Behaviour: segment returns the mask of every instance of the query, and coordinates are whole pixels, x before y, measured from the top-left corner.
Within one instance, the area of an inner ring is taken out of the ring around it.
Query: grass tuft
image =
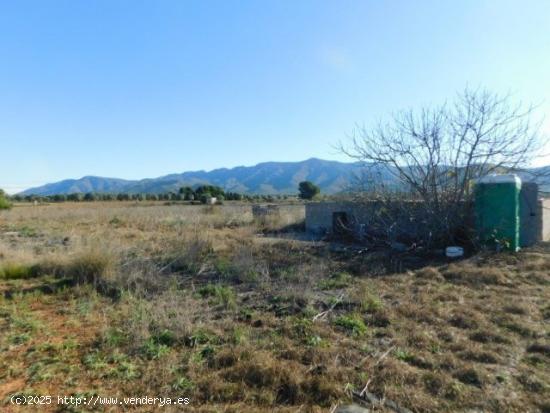
[[[351,335],[356,337],[363,336],[367,331],[367,327],[364,322],[360,317],[360,316],[356,314],[350,315],[343,315],[337,318],[334,322],[335,325],[341,327]]]

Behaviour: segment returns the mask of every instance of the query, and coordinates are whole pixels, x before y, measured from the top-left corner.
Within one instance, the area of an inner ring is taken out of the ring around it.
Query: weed
[[[104,337],[104,342],[110,347],[118,347],[125,343],[127,339],[126,334],[119,328],[111,328],[105,332]]]
[[[218,284],[209,284],[202,287],[198,290],[199,295],[203,297],[210,297],[214,300],[211,302],[215,305],[221,305],[225,308],[236,308],[236,296],[234,290],[229,286],[225,286]]]
[[[109,222],[110,225],[116,228],[120,228],[123,224],[123,222],[119,217],[115,216]]]
[[[503,270],[497,267],[461,265],[451,264],[443,272],[443,277],[448,281],[459,284],[463,284],[472,286],[505,284],[507,277]]]
[[[20,345],[25,343],[29,341],[31,337],[29,333],[22,333],[20,334],[16,334],[10,335],[8,340],[11,344],[16,345]]]
[[[0,268],[0,279],[6,279],[10,280],[30,278],[34,276],[34,273],[31,266],[22,264],[10,263],[4,263]]]
[[[112,269],[114,264],[114,257],[109,253],[105,251],[95,250],[91,250],[82,253],[72,259],[68,264],[65,270],[66,274],[70,276],[78,283],[96,283],[105,278]]]
[[[178,391],[189,391],[193,389],[195,387],[193,382],[188,378],[184,376],[181,376],[177,378],[176,379],[172,385],[172,389]]]
[[[354,314],[352,315],[343,315],[339,317],[334,321],[335,325],[340,326],[350,334],[354,336],[363,336],[367,331],[367,327],[359,315]]]
[[[243,328],[236,326],[232,329],[231,335],[230,342],[234,344],[234,345],[238,345],[242,344],[246,342],[248,337],[247,331]]]
[[[406,362],[410,362],[414,359],[414,355],[406,350],[399,348],[398,348],[394,350],[394,354],[397,359]]]
[[[189,337],[186,343],[189,347],[196,347],[194,346],[210,343],[219,343],[219,338],[215,335],[208,331],[203,329],[198,329]]]
[[[319,288],[323,290],[327,290],[338,289],[346,288],[351,282],[353,277],[349,274],[345,272],[339,272],[332,275],[330,278],[321,280],[319,284]]]
[[[164,344],[159,343],[155,338],[151,337],[144,344],[141,349],[142,353],[147,359],[152,360],[159,359],[166,355],[170,350],[168,346]]]
[[[38,231],[34,228],[29,226],[24,226],[20,228],[19,233],[24,237],[35,237],[38,235]]]

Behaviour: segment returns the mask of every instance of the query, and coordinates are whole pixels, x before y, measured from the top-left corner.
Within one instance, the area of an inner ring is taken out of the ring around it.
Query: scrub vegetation
[[[550,376],[550,247],[544,245],[517,253],[479,254],[454,263],[438,257],[410,257],[403,253],[356,250],[351,246],[305,241],[280,232],[291,225],[297,229],[300,214],[282,215],[267,228],[253,221],[250,206],[227,203],[222,206],[161,205],[154,202],[99,202],[15,207],[0,213],[0,411],[21,412],[8,402],[12,394],[188,397],[192,400],[186,411],[209,412],[329,412],[337,405],[360,402],[357,396],[362,390],[415,412],[468,411],[505,412],[549,412]],[[39,411],[68,411],[52,405]],[[182,411],[167,406],[163,411]],[[376,411],[391,411],[387,406]]]

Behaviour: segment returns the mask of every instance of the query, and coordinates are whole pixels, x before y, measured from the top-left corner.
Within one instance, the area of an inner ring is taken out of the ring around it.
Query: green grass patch
[[[414,355],[406,350],[398,348],[394,351],[394,354],[397,359],[408,363],[414,360]]]
[[[341,289],[345,288],[351,284],[353,277],[348,273],[344,272],[340,272],[333,275],[329,278],[321,280],[319,284],[319,288],[323,290]]]
[[[198,289],[198,293],[202,298],[211,297],[211,303],[215,305],[221,305],[226,308],[235,308],[236,304],[236,295],[233,289],[229,286],[225,286],[218,284],[209,284]]]
[[[12,263],[4,263],[0,268],[0,279],[10,280],[31,278],[36,276],[36,273],[33,267],[29,265]]]
[[[337,318],[334,322],[335,325],[341,327],[353,336],[363,336],[367,331],[367,327],[364,322],[359,315],[354,314],[352,315],[343,315]]]

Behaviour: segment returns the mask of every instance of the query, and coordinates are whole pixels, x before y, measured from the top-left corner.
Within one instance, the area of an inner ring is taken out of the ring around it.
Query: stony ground
[[[218,207],[120,203],[93,203],[27,207],[19,206],[0,215],[0,410],[8,412],[29,411],[71,412],[102,411],[182,411],[178,408],[75,407],[58,405],[16,407],[9,402],[11,395],[70,395],[90,398],[136,396],[189,397],[191,402],[183,411],[227,412],[329,412],[352,401],[376,411],[451,412],[550,412],[550,300],[550,247],[545,245],[515,254],[476,255],[455,263],[436,257],[411,257],[380,251],[334,248],[332,244],[261,236],[297,222],[301,214],[254,223],[248,206],[229,205]],[[378,399],[384,406],[371,405]]]

